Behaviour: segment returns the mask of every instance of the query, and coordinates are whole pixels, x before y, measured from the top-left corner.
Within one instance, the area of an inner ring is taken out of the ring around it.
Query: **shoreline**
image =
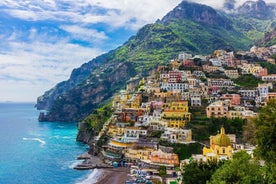
[[[100,177],[98,177],[96,182],[93,184],[104,184],[102,183],[111,184],[125,184],[126,180],[130,177],[128,176],[129,170],[129,168],[123,167],[119,167],[117,168],[111,168],[101,169],[102,172],[101,173]]]
[[[99,178],[98,176],[96,180],[91,183],[97,184],[101,184],[105,183],[112,184],[125,184],[125,181],[129,178],[128,174],[130,173],[130,168],[128,167],[118,167],[116,168],[107,164],[104,163],[103,159],[98,156],[94,156],[90,154],[87,152],[85,152],[76,159],[83,160],[82,163],[81,163],[74,167],[74,169],[79,170],[86,170],[97,169],[101,172]]]
[[[85,170],[96,169],[113,168],[113,167],[107,164],[105,164],[101,158],[97,156],[94,156],[90,154],[87,152],[86,152],[76,158],[79,160],[83,160],[83,162],[75,166],[74,169],[79,170]]]

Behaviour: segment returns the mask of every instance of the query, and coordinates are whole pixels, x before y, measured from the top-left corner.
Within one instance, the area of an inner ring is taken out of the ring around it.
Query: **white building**
[[[176,143],[190,143],[192,140],[192,133],[191,129],[183,129],[169,128],[165,128],[165,132],[162,134],[161,139],[165,139],[169,141],[169,142]]]
[[[200,106],[201,106],[201,95],[197,94],[193,94],[193,96],[192,94],[190,98],[191,104],[191,106],[195,106],[193,107],[198,106],[196,107]]]
[[[175,90],[182,92],[183,92],[189,89],[189,84],[187,83],[174,83],[162,82],[161,85],[161,89],[169,91],[177,91]]]

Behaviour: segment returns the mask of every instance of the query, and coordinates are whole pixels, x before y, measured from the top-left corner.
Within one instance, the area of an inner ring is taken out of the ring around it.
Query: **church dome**
[[[227,147],[227,146],[231,146],[231,142],[229,137],[225,134],[225,130],[222,126],[220,134],[217,134],[213,139],[213,144],[220,146]]]

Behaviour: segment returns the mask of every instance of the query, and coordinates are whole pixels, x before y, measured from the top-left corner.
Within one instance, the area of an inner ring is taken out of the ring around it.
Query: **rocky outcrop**
[[[61,82],[51,89],[47,91],[41,96],[37,98],[37,102],[36,107],[39,110],[49,110],[56,99],[62,95],[65,94],[85,80],[90,74],[93,69],[98,66],[101,65],[101,59],[102,58],[98,57],[84,64],[78,68],[73,70],[71,74],[69,79],[66,81]]]
[[[218,26],[230,29],[232,28],[231,21],[220,14],[217,11],[210,7],[205,5],[199,4],[184,1],[178,5],[175,9],[167,14],[161,21],[161,22],[165,24],[175,20],[176,19],[182,20],[184,19],[191,20],[195,22],[203,23],[210,26]]]
[[[92,145],[94,141],[94,134],[93,130],[89,129],[88,130],[87,124],[86,124],[83,122],[79,122],[78,127],[78,132],[76,140],[79,142],[82,142],[89,145]]]
[[[263,39],[260,40],[256,42],[257,47],[258,46],[262,46],[269,47],[276,44],[276,28],[275,28],[271,31],[266,33]]]
[[[44,115],[40,115],[40,121],[53,121],[74,122],[79,121],[83,119],[90,114],[99,106],[101,102],[108,99],[118,90],[122,88],[125,84],[127,80],[136,75],[134,68],[134,64],[129,62],[123,63],[117,63],[116,66],[112,65],[112,66],[107,65],[100,70],[93,73],[81,84],[67,93],[68,94],[63,95],[56,99],[49,113]]]
[[[271,19],[275,18],[275,13],[276,7],[273,5],[269,5],[264,2],[266,1],[260,0],[256,1],[247,1],[237,9],[237,14],[246,16],[247,17],[253,17],[255,18],[264,20]]]

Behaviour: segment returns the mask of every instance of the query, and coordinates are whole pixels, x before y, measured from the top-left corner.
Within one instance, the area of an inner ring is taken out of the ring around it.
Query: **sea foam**
[[[93,173],[88,174],[88,175],[83,181],[79,181],[75,184],[95,184],[98,180],[102,174],[102,171],[98,169],[95,169],[91,172]]]
[[[70,168],[72,169],[75,168],[75,167],[83,162],[83,160],[73,160],[75,161],[71,161],[69,167]]]
[[[42,146],[46,144],[46,141],[43,140],[39,138],[27,138],[23,137],[23,140],[28,141],[37,141],[41,143],[40,145]]]

